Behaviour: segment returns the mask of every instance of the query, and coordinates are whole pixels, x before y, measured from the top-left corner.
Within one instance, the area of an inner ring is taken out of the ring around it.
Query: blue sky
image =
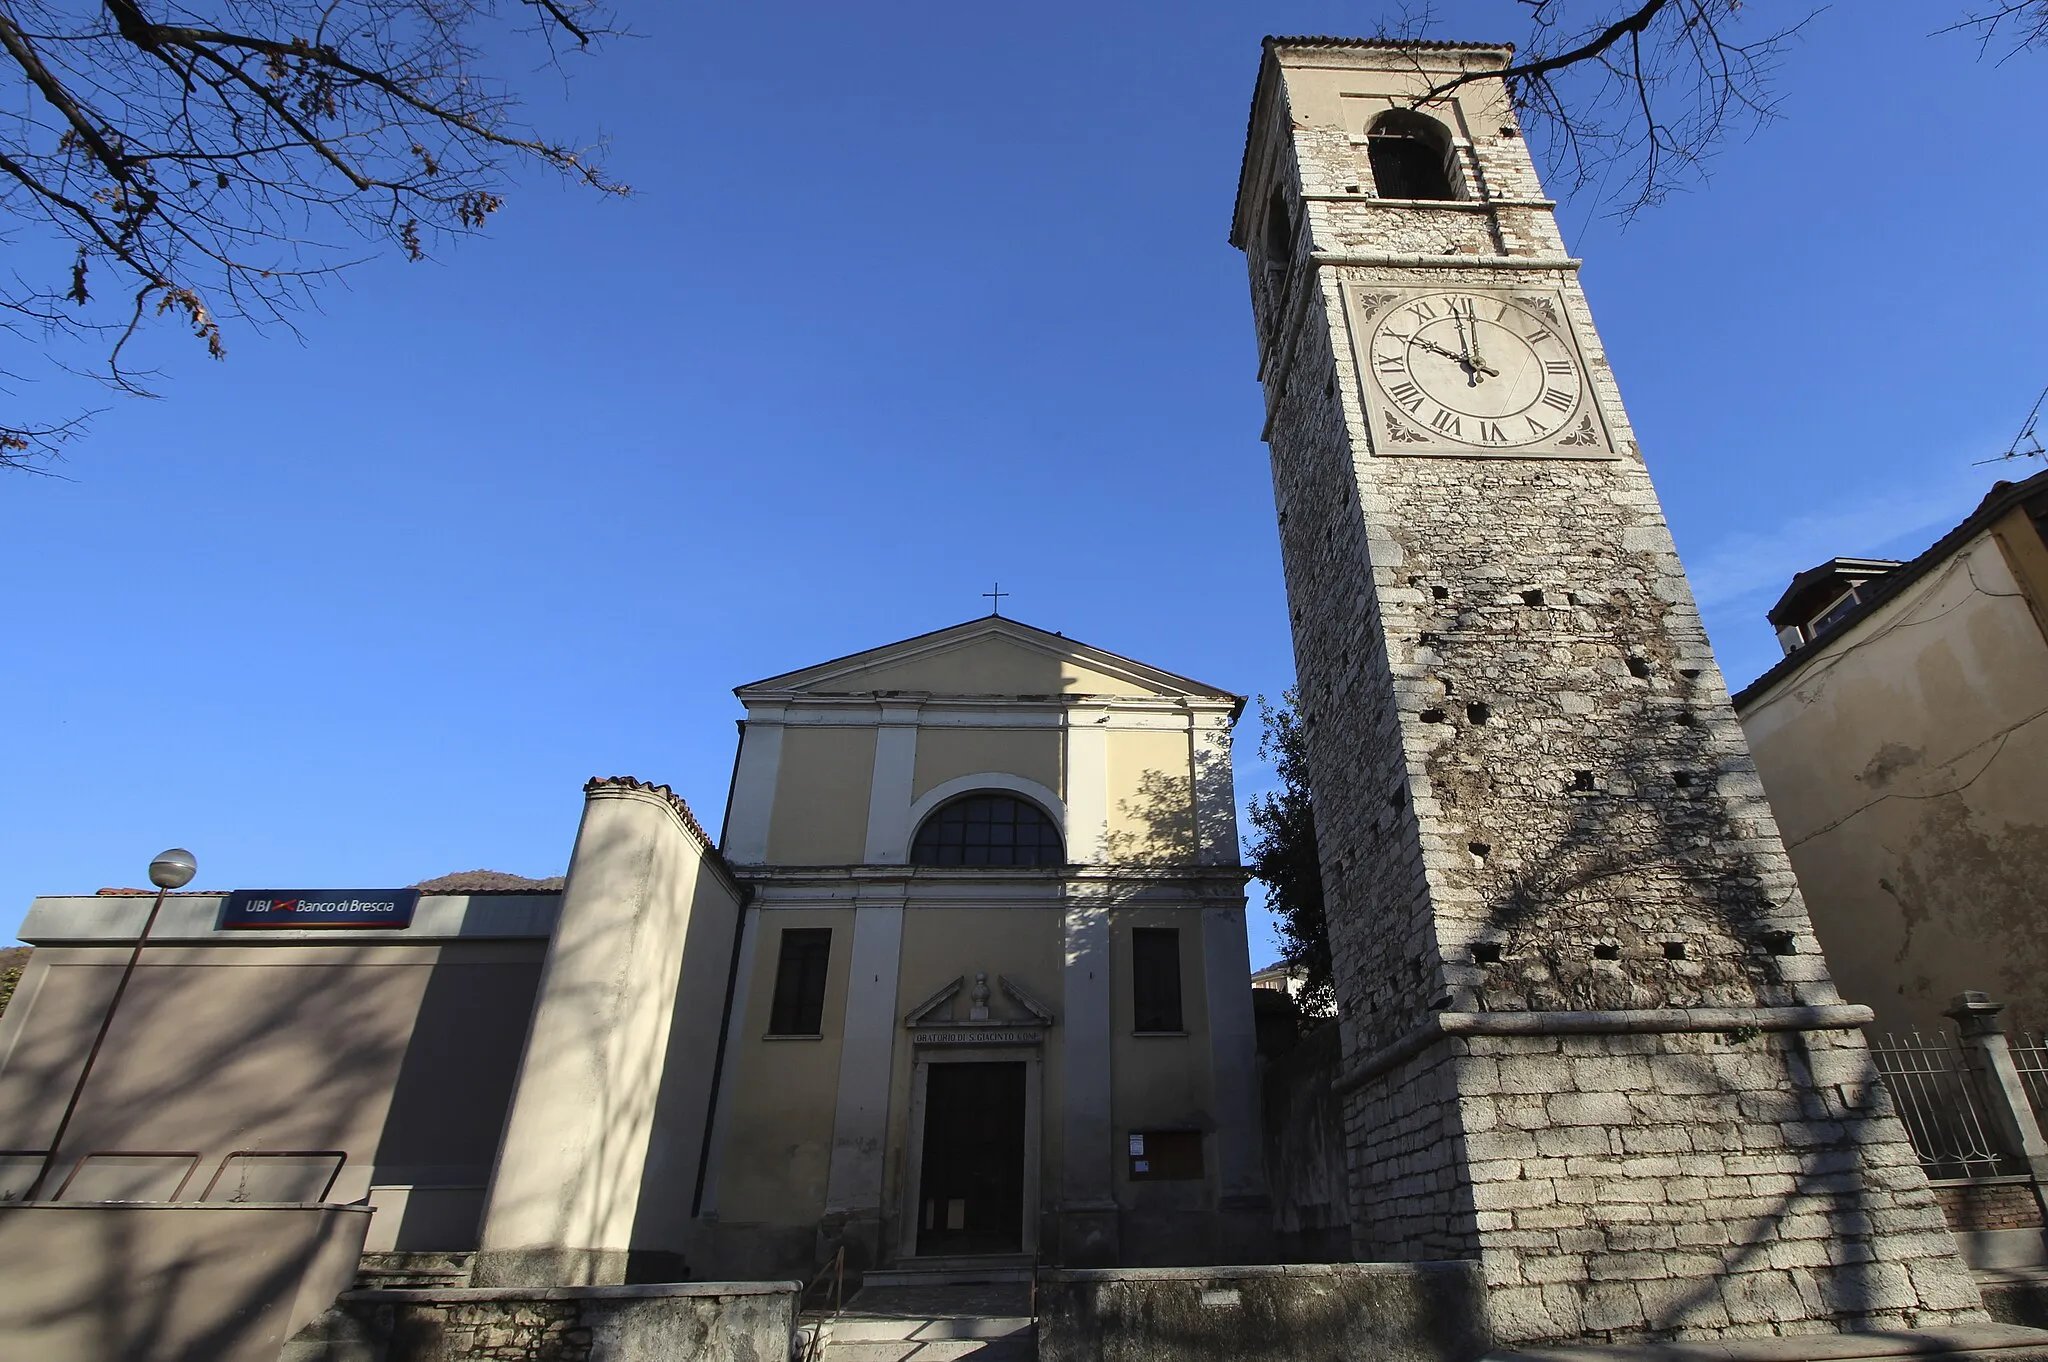
[[[489,234],[426,265],[368,264],[292,336],[231,331],[224,364],[161,335],[164,401],[115,403],[54,479],[0,479],[8,718],[0,751],[0,912],[16,922],[32,896],[142,883],[149,856],[174,843],[198,853],[199,887],[387,885],[480,866],[546,876],[564,868],[587,776],[624,773],[673,784],[715,827],[731,770],[735,684],[977,615],[999,577],[1014,616],[1238,691],[1277,694],[1292,676],[1243,265],[1224,239],[1262,33],[1371,31],[1375,5],[1048,4],[1027,13],[934,5],[639,6],[636,38],[579,67],[562,105],[546,80],[529,87],[548,126],[603,131],[634,199],[602,202],[537,179],[517,191]],[[1783,118],[1719,157],[1710,180],[1621,229],[1583,201],[1562,214],[1611,357],[1730,682],[1739,687],[1777,656],[1761,613],[1793,572],[1833,554],[1911,555],[1963,514],[2002,471],[1969,465],[2004,448],[2048,374],[2038,230],[2048,189],[2032,139],[2048,55],[1992,64],[1962,37],[1930,37],[1944,5],[1860,2],[1823,12],[1782,68]],[[1448,6],[1439,36],[1514,37],[1514,0]],[[1239,795],[1266,787],[1254,718],[1239,729]]]

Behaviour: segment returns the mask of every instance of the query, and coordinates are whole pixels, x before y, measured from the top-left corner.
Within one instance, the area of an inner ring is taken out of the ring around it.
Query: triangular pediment
[[[1092,695],[1139,698],[1194,698],[1240,704],[1242,696],[1004,617],[989,616],[744,685],[734,692],[744,700],[800,695],[922,694],[956,696],[1057,696]]]

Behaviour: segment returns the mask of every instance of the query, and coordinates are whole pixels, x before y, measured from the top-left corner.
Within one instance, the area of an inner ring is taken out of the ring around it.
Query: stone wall
[[[278,1362],[626,1362],[787,1362],[796,1324],[799,1285],[794,1282],[686,1283],[624,1287],[362,1290],[345,1293],[335,1307],[288,1344]]]
[[[1378,1362],[1471,1362],[1489,1349],[1481,1285],[1471,1263],[1329,1264],[1251,1267],[1067,1270],[1040,1273],[1037,1298],[1038,1362],[1184,1362],[1190,1358],[1227,1358],[1235,1362],[1297,1362],[1311,1358],[1368,1358]]]

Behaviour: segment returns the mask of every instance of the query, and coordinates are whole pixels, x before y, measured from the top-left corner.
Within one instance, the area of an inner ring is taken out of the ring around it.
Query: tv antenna
[[[2048,448],[2044,446],[2037,432],[2037,423],[2045,401],[2048,401],[2048,388],[2044,388],[2030,410],[2020,431],[2006,452],[1989,459],[1977,461],[1973,466],[1977,466],[2027,457],[2048,457]]]

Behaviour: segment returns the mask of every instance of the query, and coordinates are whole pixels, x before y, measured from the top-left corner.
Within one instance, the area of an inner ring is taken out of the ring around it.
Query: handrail
[[[107,1157],[150,1158],[180,1158],[189,1160],[188,1168],[172,1193],[165,1201],[183,1203],[183,1195],[206,1158],[204,1151],[184,1150],[135,1150],[118,1148],[90,1149],[80,1154],[50,1199],[63,1201],[73,1182],[93,1159]],[[196,1200],[206,1203],[234,1159],[275,1159],[279,1158],[330,1159],[334,1161],[320,1192],[312,1201],[323,1202],[332,1190],[346,1164],[347,1152],[342,1150],[272,1150],[238,1149],[224,1154]],[[0,1158],[38,1158],[48,1164],[52,1149],[26,1149],[0,1148]]]
[[[829,1272],[833,1275],[834,1281],[832,1322],[837,1322],[843,1310],[843,1292],[845,1249],[843,1243],[836,1251],[831,1261],[824,1265],[804,1288],[799,1297],[799,1313],[812,1290],[821,1284]],[[814,1329],[804,1354],[804,1362],[815,1362],[822,1349],[825,1323],[821,1321]]]
[[[143,1150],[105,1149],[87,1152],[75,1162],[50,1200],[62,1201],[75,1180],[91,1161],[97,1158],[182,1159],[187,1161],[184,1172],[170,1195],[159,1200],[166,1202],[178,1202],[180,1195],[195,1174],[204,1156],[201,1151],[183,1150]],[[52,1160],[44,1166],[49,1167]]]
[[[269,1158],[332,1159],[334,1163],[318,1195],[310,1200],[317,1202],[325,1202],[346,1163],[348,1152],[340,1150],[234,1150],[224,1155],[198,1200],[207,1202],[232,1161],[238,1158]]]

